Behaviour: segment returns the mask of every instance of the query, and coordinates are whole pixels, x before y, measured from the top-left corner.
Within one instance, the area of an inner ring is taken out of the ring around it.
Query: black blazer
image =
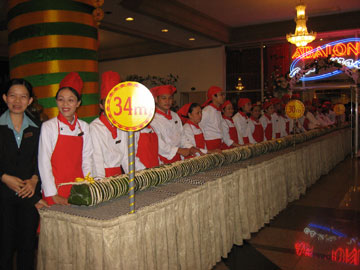
[[[29,179],[34,175],[39,175],[37,163],[37,157],[39,140],[40,128],[31,126],[28,127],[24,130],[20,148],[18,148],[13,131],[6,125],[0,125],[0,178],[4,174],[15,176],[23,180]],[[34,194],[31,198],[24,199],[32,203],[35,203],[41,199],[40,182],[40,177]],[[16,196],[15,192],[7,187],[5,184],[0,181],[0,187],[2,196],[9,196],[13,197]]]

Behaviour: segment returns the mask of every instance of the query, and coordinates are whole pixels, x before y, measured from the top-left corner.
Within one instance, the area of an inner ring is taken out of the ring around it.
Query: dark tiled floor
[[[360,269],[360,185],[359,172],[360,159],[352,159],[348,158],[314,184],[301,199],[291,203],[268,225],[255,234],[244,244],[256,249],[260,253],[254,252],[243,257],[242,248],[236,247],[229,255],[229,259],[224,259],[215,266],[212,270],[227,270],[231,269],[256,270],[266,269],[263,264],[269,262],[274,265],[267,269],[298,270],[335,270]],[[250,265],[250,260],[259,262],[258,266]]]

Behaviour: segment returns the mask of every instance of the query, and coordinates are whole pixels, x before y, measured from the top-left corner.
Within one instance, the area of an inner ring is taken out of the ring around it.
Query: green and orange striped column
[[[68,72],[75,71],[79,73],[84,82],[82,105],[78,111],[78,116],[86,121],[90,121],[98,115],[98,82],[99,78],[97,54],[98,46],[98,31],[92,15],[93,8],[91,0],[8,0],[8,33],[10,78],[26,78],[34,87],[34,92],[40,103],[44,108],[44,112],[51,118],[58,114],[54,97],[58,89],[59,83]]]

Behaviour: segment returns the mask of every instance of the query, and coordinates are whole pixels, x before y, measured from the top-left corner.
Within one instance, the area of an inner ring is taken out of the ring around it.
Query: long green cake
[[[278,139],[241,147],[225,150],[221,153],[209,154],[168,164],[153,168],[143,170],[135,173],[135,191],[143,190],[153,186],[160,185],[178,178],[189,176],[228,164],[237,162],[268,153],[281,150],[295,144],[299,144],[328,133],[337,129],[344,128],[345,126],[340,127],[327,127],[313,130],[299,134],[291,135]],[[88,182],[82,182],[72,186],[71,193],[68,200],[70,204],[92,206],[127,194],[129,187],[129,180],[127,174],[114,177],[110,177],[99,180],[92,183]]]

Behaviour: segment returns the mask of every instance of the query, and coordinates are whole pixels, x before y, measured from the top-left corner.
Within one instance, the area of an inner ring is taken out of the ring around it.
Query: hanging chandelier
[[[296,6],[297,15],[295,19],[296,25],[295,34],[287,34],[286,37],[289,42],[296,45],[298,47],[302,47],[307,45],[307,44],[312,42],[316,37],[316,32],[312,32],[308,33],[307,27],[306,24],[307,18],[305,15],[306,4],[300,4]]]
[[[236,87],[234,88],[240,91],[244,90],[245,87],[243,86],[241,77],[238,78],[238,83]]]

